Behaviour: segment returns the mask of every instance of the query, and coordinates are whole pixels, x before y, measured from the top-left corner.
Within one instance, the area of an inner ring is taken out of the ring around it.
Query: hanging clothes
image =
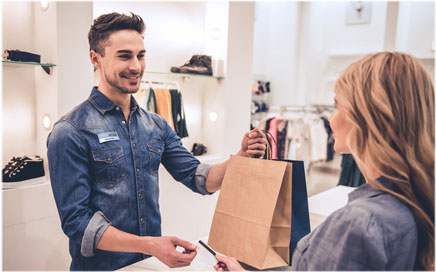
[[[134,96],[139,106],[148,111],[156,113],[156,101],[154,92],[152,88],[149,88],[145,89],[139,89],[137,93]]]
[[[366,183],[365,179],[362,174],[355,161],[352,155],[350,154],[344,154],[342,158],[341,167],[341,171],[339,180],[338,185],[341,185],[353,187],[358,187],[361,185]]]
[[[321,117],[322,121],[323,119],[325,129],[327,134],[327,138],[326,155],[326,162],[333,160],[334,154],[334,145],[333,132],[330,126],[330,124],[327,118],[325,117]]]
[[[155,93],[153,89],[151,88],[149,88],[149,93],[146,105],[146,109],[149,111],[156,113],[157,113],[157,105]]]
[[[287,136],[287,131],[288,121],[286,120],[279,120],[279,122],[277,128],[277,153],[278,159],[285,159],[285,155]]]
[[[137,93],[133,94],[133,95],[140,107],[146,109],[146,105],[149,93],[149,89],[139,89]]]
[[[160,88],[156,88],[154,91],[156,102],[157,113],[166,119],[168,123],[174,131],[174,122],[172,116],[172,112],[171,95],[168,89]]]
[[[182,99],[182,95],[178,90],[172,89],[168,91],[170,91],[172,108],[172,115],[176,134],[181,138],[183,138],[189,136],[188,133],[187,129],[185,116],[183,103]]]
[[[270,123],[269,132],[277,142],[278,123],[279,125],[280,119],[278,118],[273,118]],[[277,148],[277,146],[273,139],[271,144],[272,154],[272,159],[278,159]]]
[[[316,118],[312,118],[311,122],[310,131],[310,143],[311,141],[310,150],[310,155],[309,162],[311,163],[319,161],[324,161],[327,156],[327,149],[326,151],[327,143],[327,133],[324,126],[324,122],[318,117]]]

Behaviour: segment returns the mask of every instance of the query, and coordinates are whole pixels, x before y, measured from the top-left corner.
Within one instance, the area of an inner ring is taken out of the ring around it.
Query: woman
[[[328,217],[321,225],[299,242],[292,259],[292,269],[300,270],[434,270],[434,114],[434,88],[428,74],[414,57],[401,53],[383,52],[367,56],[348,67],[340,76],[335,86],[335,98],[336,108],[329,120],[335,139],[335,151],[342,154],[351,153],[355,159],[367,182],[349,194],[348,204]],[[217,256],[218,260],[226,265],[216,265],[215,270],[244,270],[234,258]]]

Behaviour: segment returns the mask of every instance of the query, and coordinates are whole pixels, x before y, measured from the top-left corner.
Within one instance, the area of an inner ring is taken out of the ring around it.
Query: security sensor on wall
[[[371,21],[371,13],[372,3],[370,2],[356,1],[346,2],[346,22],[345,20],[346,25],[361,24],[369,24]]]
[[[40,3],[40,8],[42,11],[46,11],[48,9],[49,5],[49,1],[47,0],[42,0]]]

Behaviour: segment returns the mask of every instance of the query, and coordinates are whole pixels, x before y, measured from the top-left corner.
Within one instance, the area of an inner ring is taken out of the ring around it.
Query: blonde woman
[[[335,138],[335,151],[342,154],[351,153],[354,157],[367,182],[349,194],[348,204],[328,217],[326,221],[299,242],[292,259],[292,269],[297,270],[434,270],[434,148],[434,88],[429,76],[417,59],[409,55],[395,52],[383,52],[367,56],[349,66],[340,76],[335,86],[335,97],[336,109],[329,119]],[[244,270],[234,258],[220,256],[216,258],[226,265],[215,266],[215,270]]]

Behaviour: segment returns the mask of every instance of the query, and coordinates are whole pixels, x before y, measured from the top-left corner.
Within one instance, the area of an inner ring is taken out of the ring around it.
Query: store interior
[[[16,156],[41,156],[44,160],[45,176],[12,184],[3,182],[3,270],[68,270],[71,259],[68,250],[68,238],[63,234],[51,188],[46,158],[47,154],[46,139],[55,122],[87,98],[93,86],[98,85],[99,79],[89,59],[88,30],[94,19],[108,12],[135,13],[142,17],[146,25],[144,43],[146,50],[146,67],[141,88],[175,88],[182,94],[188,136],[182,138],[183,144],[190,152],[195,142],[207,146],[207,152],[196,157],[203,163],[213,164],[225,161],[239,150],[242,136],[253,127],[265,127],[267,121],[275,117],[285,122],[287,129],[287,141],[282,151],[276,151],[282,159],[304,160],[307,190],[309,197],[338,185],[341,169],[342,155],[329,152],[328,123],[323,122],[334,109],[334,84],[341,71],[353,62],[368,54],[381,51],[402,51],[413,55],[421,61],[434,80],[435,30],[435,2],[301,2],[293,1],[229,2],[225,1],[197,2],[122,2],[118,1],[72,2],[57,2],[33,1],[29,2],[2,2],[2,49],[26,51],[41,55],[41,64],[19,64],[4,60],[2,64],[2,160],[3,166]],[[186,240],[194,240],[208,235],[219,193],[208,196],[195,194],[172,178],[163,166],[159,170],[162,234],[177,236]],[[195,54],[211,56],[213,72],[211,76],[169,72],[171,67],[184,65]]]

